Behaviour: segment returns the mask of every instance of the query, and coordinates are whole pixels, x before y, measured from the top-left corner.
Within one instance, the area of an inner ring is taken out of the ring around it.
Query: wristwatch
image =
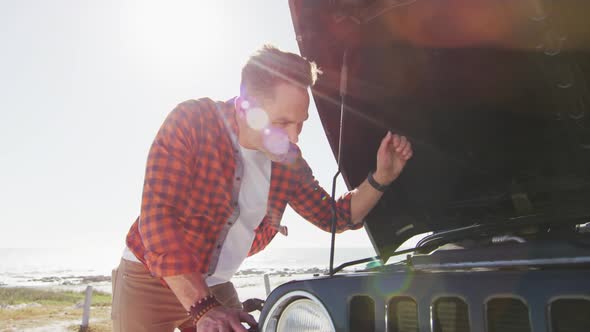
[[[370,185],[375,189],[381,192],[385,192],[389,186],[390,185],[384,185],[380,184],[374,179],[372,170],[370,171],[368,175],[367,179]]]

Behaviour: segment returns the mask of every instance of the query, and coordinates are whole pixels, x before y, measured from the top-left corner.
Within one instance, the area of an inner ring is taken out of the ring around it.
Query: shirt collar
[[[235,100],[238,97],[234,97],[222,103],[221,112],[224,118],[224,119],[229,126],[230,128],[237,137],[238,133],[238,127],[236,119]]]

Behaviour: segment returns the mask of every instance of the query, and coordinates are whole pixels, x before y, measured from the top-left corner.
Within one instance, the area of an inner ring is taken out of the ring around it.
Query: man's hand
[[[375,180],[380,184],[387,185],[394,181],[400,174],[404,168],[407,161],[413,156],[413,151],[410,143],[405,136],[401,136],[388,132],[386,136],[383,139],[377,153],[377,168],[374,174]]]
[[[211,331],[220,332],[245,332],[249,331],[242,326],[241,322],[245,322],[252,327],[257,325],[257,323],[253,316],[243,311],[239,310],[226,308],[221,305],[210,310],[198,320],[196,327],[198,332],[207,332]]]
[[[262,311],[265,301],[257,298],[250,298],[252,299],[248,299],[242,303],[243,307],[243,311],[247,312],[251,312],[256,310],[261,311]]]

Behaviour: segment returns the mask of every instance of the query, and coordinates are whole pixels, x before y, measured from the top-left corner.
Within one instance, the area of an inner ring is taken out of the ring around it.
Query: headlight
[[[286,294],[282,297],[273,305],[268,314],[263,326],[263,332],[289,332],[293,331],[334,332],[335,328],[327,311],[317,298],[311,294],[301,291],[297,291]]]

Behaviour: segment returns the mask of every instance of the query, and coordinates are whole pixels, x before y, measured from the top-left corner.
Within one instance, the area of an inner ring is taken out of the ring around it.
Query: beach
[[[93,287],[93,295],[90,316],[89,331],[111,331],[110,311],[111,307],[111,293],[102,291],[111,287],[110,280],[91,281],[86,284],[68,285],[59,285],[51,287],[32,286],[28,287],[0,287],[0,332],[7,332],[76,331],[80,330],[85,292],[80,289],[89,285]],[[257,273],[250,273],[246,272],[236,276],[233,280],[241,300],[252,298],[266,299],[266,294],[264,283],[264,276]],[[291,273],[290,270],[268,275],[271,287],[272,288],[291,280],[312,278],[314,274],[304,273]],[[72,279],[88,280],[88,278],[77,277]],[[258,319],[258,311],[252,314]],[[53,278],[50,282],[55,282],[57,278]],[[313,268],[310,272],[317,272]]]
[[[82,320],[82,306],[86,287],[90,285],[93,289],[93,295],[90,319],[90,332],[111,331],[110,313],[111,297],[111,271],[121,257],[118,249],[93,248],[81,250],[59,249],[0,249],[0,332],[78,331]],[[247,259],[232,280],[242,301],[251,298],[266,299],[264,276],[268,275],[271,290],[288,281],[305,279],[324,274],[328,268],[329,248],[282,248],[269,252],[264,252]],[[343,248],[336,251],[336,264],[375,255],[371,248]],[[254,316],[258,318],[258,312],[253,312]]]

